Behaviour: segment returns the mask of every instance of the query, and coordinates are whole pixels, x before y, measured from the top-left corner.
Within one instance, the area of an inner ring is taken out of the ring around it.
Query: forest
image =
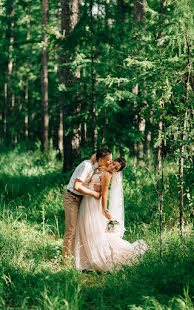
[[[131,309],[135,310],[148,309],[164,310],[193,309],[192,229],[193,159],[192,149],[193,85],[192,67],[193,59],[193,14],[194,3],[190,0],[43,0],[0,0],[0,203],[0,309],[67,309],[71,310],[82,309]],[[118,272],[84,273],[77,270],[70,264],[65,267],[61,262],[61,254],[65,225],[63,198],[70,177],[74,169],[82,160],[87,159],[101,146],[107,147],[113,152],[113,158],[121,156],[127,160],[127,166],[123,173],[123,181],[125,204],[125,239],[131,242],[139,238],[146,240],[148,247],[146,254],[133,267],[125,266]]]

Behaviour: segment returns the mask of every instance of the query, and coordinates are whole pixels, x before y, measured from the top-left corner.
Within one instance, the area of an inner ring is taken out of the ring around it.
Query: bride
[[[146,251],[147,247],[146,243],[142,240],[139,240],[131,244],[127,241],[122,239],[124,232],[124,205],[122,183],[122,170],[126,167],[126,162],[124,158],[117,158],[107,168],[103,166],[99,166],[90,181],[89,188],[92,189],[96,186],[101,186],[102,194],[102,198],[98,200],[90,196],[84,196],[81,202],[77,224],[74,248],[75,265],[77,269],[84,270],[111,271],[120,267],[124,264],[130,265],[133,261],[137,259],[138,255],[142,254]],[[109,210],[107,208],[107,200],[109,184],[112,178],[112,182],[110,191]]]

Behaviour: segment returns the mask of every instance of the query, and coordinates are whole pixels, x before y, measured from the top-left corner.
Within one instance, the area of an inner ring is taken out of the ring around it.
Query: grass
[[[157,199],[154,180],[154,171],[151,172],[142,168],[135,173],[129,160],[127,169],[124,174],[126,224],[127,230],[124,237],[131,242],[140,238],[146,239],[150,250],[141,258],[140,262],[132,267],[124,267],[118,272],[109,273],[81,272],[72,267],[71,262],[65,267],[61,264],[61,252],[64,229],[64,212],[62,203],[63,193],[70,173],[64,176],[61,172],[61,163],[55,160],[55,152],[49,153],[49,158],[45,157],[38,151],[25,153],[17,150],[0,153],[0,199],[1,203],[0,222],[0,309],[67,309],[71,310],[80,309],[88,310],[97,309],[133,309],[137,310],[146,309],[192,309],[193,284],[192,279],[192,252],[191,225],[188,220],[186,221],[184,238],[180,237],[177,221],[177,204],[178,194],[174,176],[176,172],[172,163],[165,171],[164,213],[163,220],[163,257],[160,259]]]

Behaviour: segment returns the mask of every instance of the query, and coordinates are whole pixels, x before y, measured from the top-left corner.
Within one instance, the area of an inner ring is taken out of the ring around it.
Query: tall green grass
[[[126,228],[125,239],[131,242],[142,237],[148,243],[149,251],[134,266],[130,267],[125,266],[118,272],[109,273],[83,272],[78,271],[72,266],[71,259],[65,267],[61,264],[61,250],[64,231],[64,213],[62,201],[64,190],[69,176],[61,173],[61,163],[56,161],[54,151],[44,157],[39,151],[25,153],[18,150],[0,153],[0,200],[1,204],[0,217],[0,309],[89,309],[133,309],[137,310],[144,309],[192,309],[193,286],[191,225],[187,219],[184,237],[180,237],[179,228],[177,223],[178,215],[178,192],[175,181],[176,167],[170,163],[165,170],[165,180],[163,228],[163,258],[160,258],[157,200],[154,170],[151,172],[146,169],[142,168],[135,173],[129,158],[127,169],[124,173]]]

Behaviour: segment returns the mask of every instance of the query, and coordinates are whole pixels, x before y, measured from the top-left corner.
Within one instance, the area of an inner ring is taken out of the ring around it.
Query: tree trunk
[[[162,165],[162,169],[161,186],[161,194],[159,189],[158,187],[159,193],[158,202],[160,217],[159,216],[160,226],[160,257],[164,256],[163,255],[163,246],[162,229],[162,220],[163,204],[163,200],[164,184],[164,141],[162,141],[162,154],[161,159]]]
[[[92,14],[93,6],[93,0],[90,0],[90,23],[91,41],[91,82],[92,80],[91,87],[91,112],[92,118],[91,122],[92,126],[92,143],[94,150],[96,147],[97,134],[96,131],[96,117],[95,98],[95,80],[94,61],[94,36],[93,17],[93,12]]]
[[[60,99],[60,96],[59,98],[59,104],[57,106],[58,122],[58,126],[57,139],[57,143],[55,143],[57,146],[57,148],[60,154],[61,159],[62,158],[63,150],[63,114],[62,103]],[[56,64],[55,69],[56,74],[58,71],[58,67]],[[58,59],[57,55],[56,57],[56,61]]]
[[[12,93],[11,86],[12,77],[13,63],[13,54],[14,32],[14,1],[12,0],[6,2],[6,14],[8,18],[8,28],[6,33],[6,37],[8,46],[7,54],[8,52],[8,59],[6,64],[5,73],[4,95],[4,130],[5,144],[8,145],[10,144],[12,139],[11,134],[11,117],[13,116],[12,112],[12,108],[14,104],[14,94]],[[9,122],[9,127],[8,125]]]
[[[26,104],[25,113],[25,132],[26,148],[27,148],[28,139],[29,135],[29,122],[28,109],[29,93],[28,78],[26,81],[25,99],[25,106]]]
[[[133,157],[133,161],[134,169],[136,169],[137,163],[137,155],[138,149],[137,144],[138,143],[134,142],[133,147],[133,153],[134,153]],[[135,95],[138,95],[138,84],[136,84],[132,91]],[[136,113],[134,121],[135,122],[135,126],[139,125],[138,124],[138,116]],[[134,101],[134,109],[136,112],[137,108],[137,103],[138,102]]]
[[[105,108],[104,110],[104,116],[103,123],[102,127],[103,125],[102,130],[102,138],[101,143],[102,145],[105,144],[105,134],[106,126],[107,112]]]
[[[4,87],[4,108],[3,123],[3,128],[4,136],[5,144],[7,145],[8,140],[7,129],[7,122],[8,106],[8,101],[7,86],[7,82],[5,82]]]
[[[58,135],[58,148],[60,152],[60,153],[62,157],[63,151],[63,112],[62,107],[60,104],[58,112],[59,114],[59,120]]]
[[[87,87],[86,82],[84,82],[83,89],[83,94],[84,98],[82,99],[81,106],[81,110],[84,115],[85,115],[84,120],[82,120],[81,125],[81,147],[83,151],[82,153],[83,157],[85,153],[84,150],[84,149],[88,141],[87,140],[87,117],[88,119],[87,110],[87,103],[85,99],[86,97],[87,99]]]
[[[145,10],[146,0],[135,0],[134,3],[134,21],[137,22],[143,22],[145,17]]]
[[[135,0],[134,3],[134,20],[136,23],[139,22],[143,23],[144,22],[145,14],[145,10],[146,0]],[[140,141],[139,145],[134,146],[134,150],[136,150],[137,148],[138,152],[139,163],[142,167],[143,163],[144,153],[144,148],[143,143],[144,142]],[[144,135],[145,129],[145,119],[144,119],[141,117],[139,124],[139,131],[140,131],[142,135]],[[138,83],[136,86],[136,95],[138,95]],[[137,117],[136,118],[137,120]]]
[[[68,116],[73,112],[69,109],[68,104],[64,102],[66,98],[62,94],[60,97],[60,104],[62,108],[63,114],[63,150],[64,154],[63,171],[67,171],[72,168],[73,160],[73,145],[76,147],[72,140],[73,140],[74,135],[73,131],[69,133],[65,133],[70,131],[66,127],[65,121]],[[79,0],[61,0],[62,11],[61,18],[61,31],[64,37],[67,39],[74,29],[78,21],[79,13]],[[72,87],[73,83],[74,83],[75,77],[73,77],[71,73],[70,66],[63,66],[70,61],[70,51],[66,51],[60,54],[60,83],[65,85],[68,88]]]
[[[124,0],[117,0],[118,6],[118,17],[120,21],[124,21],[124,17],[125,9]]]
[[[161,0],[161,5],[160,10],[161,14],[164,14],[165,13],[166,1],[167,0]]]
[[[151,138],[151,131],[149,130],[148,134],[147,132],[146,143],[146,153],[148,164],[149,170],[151,167],[151,154],[150,150]]]
[[[182,135],[182,139],[181,154],[179,162],[179,168],[180,188],[180,197],[179,201],[180,215],[180,223],[181,237],[183,234],[183,221],[184,201],[184,180],[183,176],[184,172],[184,143],[186,131],[187,123],[187,121],[188,107],[186,107],[184,118],[183,130]],[[190,45],[188,37],[188,31],[186,31],[187,54],[188,71],[186,74],[186,93],[185,104],[187,105],[189,99],[189,95],[190,75],[191,70],[190,51]],[[189,5],[189,0],[188,2],[188,7]]]
[[[151,167],[151,147],[152,133],[152,129],[151,131],[150,126],[152,126],[153,121],[152,114],[153,116],[153,111],[150,111],[150,117],[148,125],[146,126],[148,129],[147,135],[146,138],[146,154],[149,170]]]
[[[53,143],[55,147],[58,151],[58,158],[62,159],[63,149],[63,118],[62,99],[59,93],[59,96],[56,96],[56,101],[55,103],[57,111],[57,123],[54,127]],[[55,61],[54,70],[57,76],[58,73],[59,81],[61,80],[60,77],[61,71],[60,73],[60,68],[58,68],[58,64],[60,60],[59,57],[59,56],[56,52],[55,57]],[[59,18],[61,19],[61,4],[59,1],[58,4],[55,14],[55,18],[58,22]],[[59,32],[62,26],[58,24],[57,28]]]
[[[183,226],[184,222],[183,221],[184,203],[184,157],[185,153],[184,144],[186,130],[187,124],[187,117],[188,111],[187,107],[185,113],[184,117],[184,121],[182,137],[181,155],[180,159],[179,160],[179,171],[180,195],[179,201],[180,215],[180,225],[181,237],[183,234]]]
[[[42,25],[43,29],[42,38],[44,45],[42,48],[41,61],[41,107],[42,125],[41,134],[42,132],[41,150],[43,151],[48,150],[49,145],[48,138],[49,117],[48,112],[48,53],[47,46],[48,40],[45,31],[44,27],[48,25],[49,13],[49,0],[42,0]]]
[[[157,154],[157,170],[160,171],[161,167],[161,155],[162,149],[162,145],[161,141],[159,147],[158,145]],[[158,135],[158,139],[161,139],[163,124],[162,120],[162,116],[160,117],[159,126]]]
[[[140,141],[138,147],[139,162],[140,166],[143,166],[144,152],[144,148],[143,143],[144,142]],[[142,134],[143,135],[144,135],[145,129],[145,119],[141,118],[139,125],[139,130]]]
[[[109,5],[110,7],[110,0],[106,0],[105,5],[105,31],[108,38],[109,38],[110,33],[109,30],[109,22],[110,10]]]
[[[158,148],[157,168],[157,187],[158,201],[159,219],[160,240],[160,256],[161,258],[163,254],[162,235],[162,220],[163,202],[163,187],[164,189],[163,182],[164,169],[163,156],[163,151],[164,143],[162,139]],[[163,120],[161,115],[161,120],[159,123],[159,130],[158,135],[159,139],[161,138],[163,127]],[[160,184],[160,176],[161,166],[162,168],[162,172],[161,183],[161,187]]]
[[[27,62],[26,71],[27,71],[26,78],[25,98],[25,108],[24,106],[25,114],[24,122],[25,124],[25,133],[26,149],[28,148],[29,130],[29,97],[29,86],[28,73],[30,64],[28,63]],[[31,40],[30,39],[30,16],[28,11],[27,14],[27,18],[28,22],[27,27],[27,41]]]

